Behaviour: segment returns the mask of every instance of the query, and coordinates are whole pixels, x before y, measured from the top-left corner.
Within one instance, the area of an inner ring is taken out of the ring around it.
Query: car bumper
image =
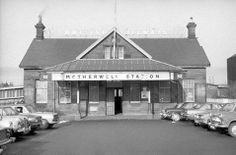
[[[14,137],[9,137],[11,138],[5,139],[0,141],[0,146],[5,145],[14,141]]]
[[[194,121],[196,124],[203,125],[207,125],[208,123],[208,119],[196,119],[195,117]]]
[[[160,115],[161,118],[171,118],[171,115],[167,113],[161,112]]]
[[[39,128],[42,124],[41,122],[36,122],[38,123],[34,122],[30,122],[31,129],[35,129]]]
[[[213,130],[216,130],[218,128],[227,128],[227,125],[218,123],[219,122],[215,122],[209,121],[208,124],[209,128]]]
[[[51,125],[57,124],[60,122],[58,121],[50,121],[49,124],[53,124]]]
[[[19,133],[26,133],[30,132],[31,128],[31,126],[27,127],[20,128],[14,131],[14,132]]]

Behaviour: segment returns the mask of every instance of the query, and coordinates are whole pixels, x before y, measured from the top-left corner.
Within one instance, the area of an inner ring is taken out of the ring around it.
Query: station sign
[[[82,72],[78,72],[74,73],[63,73],[59,75],[55,73],[53,74],[52,75],[52,80],[57,81],[57,80],[70,81],[123,81],[142,80],[154,80],[152,81],[159,80],[173,80],[174,78],[174,73],[166,72]]]

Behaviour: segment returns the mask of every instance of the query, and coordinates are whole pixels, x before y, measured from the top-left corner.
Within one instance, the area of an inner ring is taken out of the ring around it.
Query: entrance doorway
[[[118,114],[122,113],[122,102],[123,92],[123,88],[114,88],[114,95],[115,109],[115,115]]]

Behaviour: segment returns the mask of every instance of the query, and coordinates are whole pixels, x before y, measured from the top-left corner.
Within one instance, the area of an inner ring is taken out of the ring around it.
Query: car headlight
[[[32,117],[32,118],[27,119],[31,122],[37,122],[37,119]]]
[[[197,119],[200,119],[201,117],[201,115],[197,114],[196,114],[193,116]]]
[[[212,120],[216,122],[221,123],[223,122],[222,118],[218,117],[213,117]]]
[[[13,123],[13,128],[16,129],[21,128],[21,122],[15,122],[17,123]]]

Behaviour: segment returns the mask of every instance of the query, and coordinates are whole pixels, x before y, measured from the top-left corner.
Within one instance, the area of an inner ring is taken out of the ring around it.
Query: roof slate
[[[92,59],[94,60],[88,59],[77,59],[79,60],[72,61],[54,66],[54,67],[47,68],[47,71],[56,72],[62,72],[60,71],[66,72],[87,71],[168,71],[179,72],[183,71],[181,68],[177,67],[164,63],[149,59],[122,59],[124,60],[118,59]]]
[[[152,56],[152,59],[174,65],[175,66],[182,66],[180,67],[189,66],[198,66],[205,67],[211,65],[202,47],[198,43],[197,39],[177,38],[136,38],[131,40],[133,41],[139,46]],[[84,38],[79,38],[77,39],[50,39],[38,40],[34,39],[31,44],[20,65],[21,68],[44,68],[53,66],[70,61],[72,61],[81,53],[94,43],[98,39]]]

